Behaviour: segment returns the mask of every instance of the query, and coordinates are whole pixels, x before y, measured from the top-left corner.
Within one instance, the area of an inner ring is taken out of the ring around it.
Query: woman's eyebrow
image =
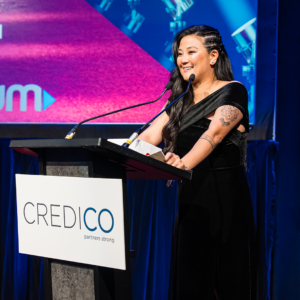
[[[186,49],[194,48],[199,49],[195,46],[191,46]],[[178,51],[182,51],[183,50],[179,48]]]

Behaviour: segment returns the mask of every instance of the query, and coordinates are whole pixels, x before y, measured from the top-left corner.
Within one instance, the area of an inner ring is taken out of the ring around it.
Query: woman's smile
[[[183,67],[183,72],[188,72],[192,70],[194,68],[192,67]]]

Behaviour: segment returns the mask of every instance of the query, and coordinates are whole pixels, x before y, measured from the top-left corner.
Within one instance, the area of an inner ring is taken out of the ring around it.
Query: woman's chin
[[[189,81],[189,78],[192,73],[187,73],[189,74],[182,74],[182,76],[185,81]]]

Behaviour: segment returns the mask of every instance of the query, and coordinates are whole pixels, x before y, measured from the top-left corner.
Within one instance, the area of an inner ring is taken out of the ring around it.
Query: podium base
[[[132,300],[131,274],[130,261],[131,254],[129,247],[129,238],[130,226],[128,218],[126,168],[102,158],[101,155],[92,153],[86,149],[41,149],[38,154],[39,162],[39,175],[58,176],[83,177],[106,178],[117,178],[122,179],[123,185],[125,241],[126,261],[126,271],[76,263],[45,258],[44,259],[45,300]]]
[[[70,300],[74,299],[95,300],[94,277],[94,273],[93,269],[89,268],[77,267],[54,262],[51,265],[52,291],[53,295],[53,299],[58,300]]]

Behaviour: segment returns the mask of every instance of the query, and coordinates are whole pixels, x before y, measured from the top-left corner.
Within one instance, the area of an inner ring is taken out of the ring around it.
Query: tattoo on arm
[[[213,150],[215,148],[215,144],[212,138],[206,134],[204,134],[199,138],[202,139],[207,140],[210,144]]]
[[[221,110],[221,114],[222,118],[220,118],[220,120],[222,124],[222,126],[229,126],[231,121],[232,121],[236,120],[240,112],[238,109],[232,106],[228,105],[225,105]]]
[[[220,118],[220,120],[222,124],[222,126],[229,126],[230,124],[230,122],[225,122],[223,118]]]

